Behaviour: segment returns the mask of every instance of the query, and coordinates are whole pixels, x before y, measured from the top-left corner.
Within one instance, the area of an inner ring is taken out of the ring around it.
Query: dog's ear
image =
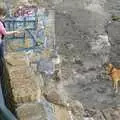
[[[107,62],[102,65],[105,69],[107,67],[109,63]]]
[[[110,63],[109,62],[108,67],[112,68],[114,66]]]

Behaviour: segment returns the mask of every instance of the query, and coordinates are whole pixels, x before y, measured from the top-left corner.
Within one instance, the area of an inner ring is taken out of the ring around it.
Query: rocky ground
[[[71,97],[75,100],[78,100],[82,102],[84,106],[87,110],[92,109],[97,112],[93,113],[91,117],[96,120],[111,120],[115,119],[116,120],[120,119],[120,116],[116,113],[119,113],[119,107],[120,103],[119,98],[120,98],[120,94],[115,94],[112,88],[112,84],[107,75],[104,74],[105,72],[103,64],[107,62],[113,63],[117,68],[120,65],[119,60],[119,30],[120,32],[119,25],[119,17],[120,13],[119,8],[119,0],[102,0],[98,1],[90,0],[92,1],[87,0],[83,1],[69,1],[65,0],[63,5],[59,6],[56,15],[56,33],[57,45],[59,49],[59,53],[63,56],[62,79],[64,82],[65,89],[70,97]],[[115,17],[117,19],[112,19]],[[111,109],[115,107],[115,109]],[[107,115],[105,111],[107,111]],[[115,114],[112,116],[111,114]]]

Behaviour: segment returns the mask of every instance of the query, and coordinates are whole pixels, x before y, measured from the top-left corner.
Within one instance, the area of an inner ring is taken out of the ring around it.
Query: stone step
[[[8,68],[10,79],[11,79],[10,82],[11,86],[14,99],[15,103],[18,104],[28,102],[36,101],[37,99],[37,86],[33,76],[32,73],[30,73],[29,69],[25,61],[24,54],[25,53],[20,53],[16,52],[18,53],[8,53],[10,54],[6,57],[7,61],[8,62],[12,65],[10,67],[8,64]]]
[[[17,115],[19,120],[48,120],[47,117],[47,115],[44,108],[43,104],[37,103],[26,103],[28,104],[24,104],[19,107],[18,107],[16,111],[17,111]]]

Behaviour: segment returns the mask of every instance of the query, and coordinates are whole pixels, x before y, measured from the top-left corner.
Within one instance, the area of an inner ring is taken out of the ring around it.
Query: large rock
[[[59,105],[65,107],[66,106],[67,98],[66,97],[68,96],[64,95],[64,91],[62,92],[61,93],[61,89],[58,88],[58,84],[60,84],[55,81],[51,79],[47,79],[49,80],[45,79],[46,81],[45,80],[45,84],[43,94],[46,99],[50,102],[54,104]]]
[[[54,113],[54,109],[52,104],[47,102],[46,100],[42,99],[41,100],[38,104],[37,102],[31,103],[22,104],[21,106],[16,109],[18,118],[21,120],[56,120],[56,117]]]
[[[62,105],[64,106],[64,103],[63,103],[61,98],[57,91],[58,90],[51,90],[47,93],[44,93],[44,97],[50,102],[55,104],[63,106]]]
[[[65,113],[63,114],[65,119],[66,118],[77,120],[83,120],[83,114],[84,110],[82,105],[79,101],[69,100],[67,99],[65,102],[64,99],[63,100],[62,95],[56,91],[50,91],[49,93],[45,95],[45,98],[50,102],[56,105],[59,105],[55,107],[56,115],[59,116],[57,115],[61,116],[61,114],[64,110]]]

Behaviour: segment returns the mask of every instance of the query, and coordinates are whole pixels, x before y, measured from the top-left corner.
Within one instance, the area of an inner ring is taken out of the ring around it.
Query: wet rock
[[[61,97],[59,93],[58,94],[57,90],[49,90],[48,93],[44,93],[44,97],[50,102],[54,104],[64,106],[64,102],[63,102]]]
[[[96,114],[96,110],[91,109],[87,109],[87,107],[84,111],[84,117],[89,117],[89,118],[94,116]]]
[[[52,79],[58,82],[61,80],[60,75],[60,71],[59,70],[55,70],[54,74],[52,75]]]
[[[120,109],[118,108],[114,109],[109,109],[103,110],[104,117],[108,120],[119,120],[120,118]]]
[[[105,118],[101,112],[99,111],[97,111],[95,115],[93,117],[94,120],[105,120]]]
[[[74,120],[83,120],[83,114],[84,110],[83,106],[79,101],[75,100],[76,101],[73,100],[69,102],[68,103],[68,111],[70,109],[72,113]]]

